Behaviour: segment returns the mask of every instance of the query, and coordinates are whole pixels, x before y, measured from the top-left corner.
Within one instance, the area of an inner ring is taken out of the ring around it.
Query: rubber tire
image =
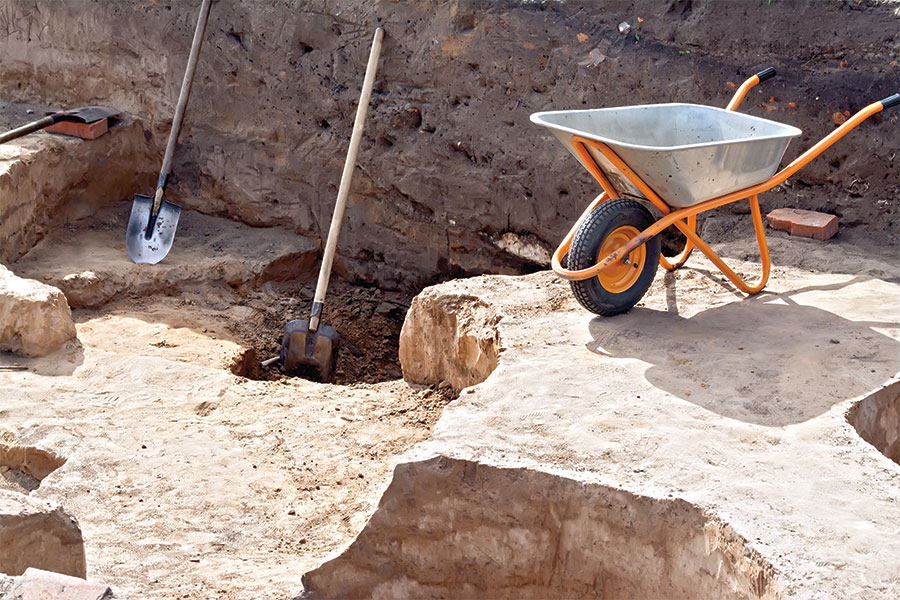
[[[618,198],[602,203],[591,212],[575,233],[568,255],[567,268],[571,270],[579,270],[591,267],[598,262],[598,254],[603,242],[610,233],[623,226],[633,226],[641,232],[654,223],[654,217],[646,207],[636,200],[625,198]],[[660,241],[657,235],[645,243],[646,255],[642,272],[636,281],[627,289],[619,293],[610,292],[603,287],[597,277],[581,281],[570,281],[571,288],[578,302],[589,311],[602,316],[611,316],[628,311],[640,300],[649,288],[656,274],[660,253]]]

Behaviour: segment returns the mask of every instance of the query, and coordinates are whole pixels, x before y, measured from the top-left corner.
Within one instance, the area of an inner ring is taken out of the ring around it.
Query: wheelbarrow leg
[[[762,272],[758,281],[753,284],[749,284],[739,277],[687,224],[682,221],[678,220],[673,223],[702,252],[715,264],[738,289],[750,295],[760,292],[765,286],[769,277],[771,265],[757,194],[748,198],[750,205],[752,218],[759,248],[762,267]]]

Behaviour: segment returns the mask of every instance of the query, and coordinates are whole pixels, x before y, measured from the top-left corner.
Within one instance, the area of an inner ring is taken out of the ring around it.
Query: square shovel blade
[[[181,208],[162,199],[158,213],[151,223],[153,199],[147,196],[135,195],[126,235],[126,245],[130,256],[135,263],[144,263],[155,264],[161,261],[168,253],[173,243],[175,232],[180,214]]]
[[[331,382],[340,344],[340,337],[336,330],[327,325],[319,325],[317,331],[309,331],[309,320],[293,320],[288,323],[285,330],[280,356],[280,360],[286,373],[295,375],[302,366],[317,368],[320,382]]]

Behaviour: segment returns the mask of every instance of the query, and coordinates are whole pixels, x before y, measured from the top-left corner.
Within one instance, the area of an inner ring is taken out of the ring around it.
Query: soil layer
[[[900,76],[900,22],[895,3],[866,0],[720,2],[712,0],[533,2],[395,2],[388,0],[320,0],[313,2],[219,2],[213,7],[169,194],[180,205],[258,225],[286,225],[317,241],[327,230],[373,29],[380,24],[387,34],[340,247],[352,277],[391,290],[464,274],[521,271],[534,263],[504,250],[499,242],[505,232],[530,236],[545,248],[558,242],[600,187],[550,135],[527,121],[533,111],[680,101],[725,106],[737,83],[765,67],[776,66],[779,75],[750,92],[742,110],[800,127],[805,134],[787,150],[789,160],[830,131],[845,115],[894,93]],[[162,153],[194,27],[194,7],[180,2],[117,2],[101,10],[88,0],[0,0],[0,77],[7,100],[76,105],[106,103],[139,117],[157,158],[142,167],[152,172]],[[874,117],[783,186],[761,198],[764,211],[784,206],[834,212],[845,229],[859,227],[881,244],[896,243],[898,228],[897,109]],[[735,215],[727,208],[706,232],[713,242],[731,238]]]

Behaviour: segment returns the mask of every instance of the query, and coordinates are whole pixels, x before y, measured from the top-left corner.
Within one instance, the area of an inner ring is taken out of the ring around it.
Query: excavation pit
[[[284,227],[257,227],[184,209],[172,253],[158,265],[134,265],[124,250],[124,233],[131,201],[125,199],[53,228],[9,264],[14,273],[59,287],[68,298],[79,339],[43,359],[20,359],[28,371],[1,374],[4,379],[21,377],[24,387],[1,395],[26,408],[24,428],[54,423],[63,410],[79,452],[91,454],[90,464],[47,487],[23,469],[4,471],[0,486],[55,497],[95,531],[88,550],[93,571],[133,595],[175,596],[184,587],[198,587],[198,559],[203,576],[227,586],[229,598],[251,597],[259,594],[259,572],[281,591],[299,584],[299,574],[355,535],[376,502],[400,454],[428,436],[444,407],[457,395],[451,389],[403,383],[397,356],[398,338],[411,294],[359,281],[338,262],[326,301],[324,322],[336,328],[344,340],[332,386],[283,375],[277,365],[262,370],[260,361],[279,352],[286,322],[308,316],[322,245]]]
[[[82,338],[119,351],[146,352],[207,366],[217,366],[249,379],[276,380],[286,377],[278,364],[262,367],[260,362],[280,352],[284,328],[289,320],[308,318],[319,260],[318,246],[309,240],[279,228],[253,228],[224,219],[183,211],[176,245],[165,262],[149,268],[131,263],[121,250],[126,210],[110,208],[51,233],[14,265],[15,272],[59,287],[65,294],[83,333]],[[412,294],[345,281],[339,275],[333,276],[322,320],[340,333],[342,343],[333,383],[341,385],[399,380],[398,338]],[[181,331],[167,336],[166,328]]]
[[[900,465],[900,382],[895,382],[885,387],[855,404],[847,413],[847,420],[856,430],[861,437],[889,459]]]
[[[587,598],[779,598],[775,569],[729,527],[686,501],[645,497],[601,485],[589,484],[534,470],[497,468],[478,463],[439,458],[401,465],[367,527],[344,554],[303,577],[310,598],[369,597]]]
[[[388,292],[372,287],[334,282],[328,296],[322,322],[336,329],[340,336],[341,343],[332,383],[339,385],[349,385],[355,383],[372,383],[400,379],[402,375],[398,356],[399,334],[411,299],[407,295],[395,292]],[[235,360],[231,368],[234,374],[256,380],[278,380],[286,377],[299,376],[316,381],[318,377],[314,371],[286,374],[278,361],[265,367],[260,362],[280,354],[285,324],[291,319],[307,319],[312,297],[314,281],[304,284],[273,284],[251,294],[258,298],[243,305],[257,309],[255,321],[259,324],[249,328],[237,322],[231,326],[249,348]]]

